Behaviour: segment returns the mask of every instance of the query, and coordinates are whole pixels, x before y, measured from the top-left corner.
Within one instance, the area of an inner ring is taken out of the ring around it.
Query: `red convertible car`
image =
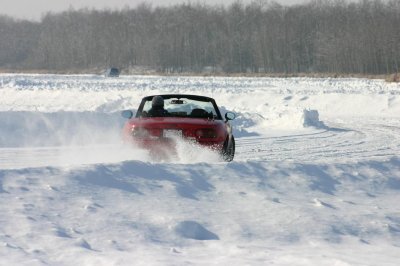
[[[174,144],[177,138],[181,138],[186,140],[195,142],[201,145],[217,151],[225,161],[232,161],[235,153],[235,141],[229,121],[235,119],[235,114],[229,111],[225,114],[223,119],[215,100],[209,97],[192,95],[178,94],[162,95],[148,96],[143,98],[137,111],[135,117],[133,112],[129,110],[122,111],[122,116],[128,119],[123,129],[123,136],[126,141],[131,142],[143,148],[148,149],[156,153],[161,152],[166,149],[174,149]]]

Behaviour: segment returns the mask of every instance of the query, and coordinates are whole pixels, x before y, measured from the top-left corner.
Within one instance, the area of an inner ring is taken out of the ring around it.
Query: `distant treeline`
[[[205,71],[233,73],[239,72],[294,73],[350,73],[383,74],[399,72],[400,66],[400,0],[365,0],[354,3],[340,0],[326,1],[320,0],[292,6],[282,6],[276,3],[259,0],[247,5],[237,2],[227,7],[198,4],[184,4],[168,7],[154,7],[144,4],[124,10],[70,10],[60,13],[47,13],[39,22],[19,20],[0,15],[0,68],[27,69],[41,69],[53,71],[100,69],[110,66],[116,66],[126,70],[136,67],[146,67],[164,72],[201,72]]]

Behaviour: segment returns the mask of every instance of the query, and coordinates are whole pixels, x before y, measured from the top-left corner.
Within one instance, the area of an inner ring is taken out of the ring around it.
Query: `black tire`
[[[231,162],[234,158],[235,152],[235,140],[233,136],[230,142],[229,143],[229,139],[226,140],[223,146],[222,152],[222,156],[223,160],[227,162]]]

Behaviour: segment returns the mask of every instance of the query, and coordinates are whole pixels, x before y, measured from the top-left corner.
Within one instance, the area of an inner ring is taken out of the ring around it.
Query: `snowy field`
[[[81,76],[0,74],[0,265],[271,265],[368,265],[373,266],[400,265],[400,84],[387,83],[382,80],[352,79],[182,77],[128,76],[113,78],[85,75]],[[219,162],[214,154],[180,142],[177,159],[164,162],[153,162],[145,151],[123,146],[120,140],[120,131],[124,121],[119,114],[122,109],[136,109],[143,96],[159,93],[178,93],[197,94],[214,97],[224,112],[228,110],[238,114],[234,121],[237,151],[232,163]]]

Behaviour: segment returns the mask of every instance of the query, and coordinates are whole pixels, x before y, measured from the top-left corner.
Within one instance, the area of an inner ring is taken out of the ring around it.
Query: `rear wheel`
[[[235,140],[233,136],[232,137],[231,141],[229,141],[229,139],[226,140],[223,146],[222,152],[222,156],[223,160],[229,162],[233,160],[235,152]]]

